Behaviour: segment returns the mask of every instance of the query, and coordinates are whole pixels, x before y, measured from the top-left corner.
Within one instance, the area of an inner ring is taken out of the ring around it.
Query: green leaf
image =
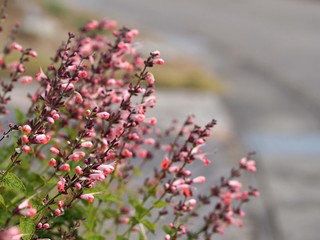
[[[149,221],[145,219],[144,219],[140,221],[148,230],[154,234],[156,232],[154,232],[155,230],[155,226]]]
[[[18,108],[16,108],[15,111],[17,122],[19,124],[23,124],[25,121],[25,114]]]
[[[146,215],[148,215],[150,215],[146,213],[148,213],[148,210],[144,207],[143,206],[138,200],[134,198],[130,198],[129,201],[131,205],[132,205],[136,212],[136,217],[138,221]]]
[[[129,239],[123,236],[118,235],[116,238],[116,240],[129,240]]]
[[[158,201],[154,203],[153,202],[153,206],[156,208],[162,208],[167,206],[169,204],[167,202],[163,201],[158,202]]]
[[[152,187],[148,189],[148,195],[149,195],[155,198],[156,196],[156,192],[157,188],[156,187]]]
[[[32,219],[31,218],[21,217],[20,220],[20,228],[21,232],[25,235],[21,238],[23,238],[23,240],[29,240],[31,239],[35,229],[35,225]]]
[[[163,231],[168,234],[170,235],[174,234],[175,230],[173,228],[169,228],[171,227],[165,225],[165,226],[162,227]]]
[[[22,193],[26,191],[26,188],[21,180],[14,174],[9,172],[4,177],[0,183],[0,184],[6,188],[15,192]]]
[[[145,240],[145,238],[141,231],[137,232],[139,233],[139,240]]]
[[[112,194],[100,194],[96,196],[98,200],[99,199],[102,200],[104,202],[119,203],[123,202],[121,201],[123,200],[119,197]]]
[[[91,234],[85,237],[87,238],[84,239],[89,240],[102,240],[106,239],[102,236],[98,234]]]
[[[133,170],[134,175],[139,177],[142,176],[143,176],[143,174],[141,170],[137,167],[134,167]]]
[[[2,195],[0,195],[0,207],[6,208],[6,206],[5,201]]]

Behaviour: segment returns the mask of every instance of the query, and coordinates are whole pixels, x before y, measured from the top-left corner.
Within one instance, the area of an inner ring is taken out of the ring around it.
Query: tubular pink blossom
[[[169,168],[169,172],[178,172],[180,169],[180,167],[178,166],[172,166]]]
[[[147,81],[149,85],[154,85],[155,81],[154,75],[152,73],[148,72],[145,78]]]
[[[31,150],[30,146],[26,145],[25,144],[22,148],[22,151],[26,153],[29,153]]]
[[[157,123],[157,119],[154,117],[153,117],[149,119],[149,124],[153,126],[155,126]]]
[[[69,172],[70,170],[70,165],[66,163],[62,164],[59,168],[59,170],[64,171],[65,171]]]
[[[251,160],[249,160],[246,165],[246,169],[250,172],[256,172],[256,165],[255,161]]]
[[[28,136],[24,135],[21,137],[21,139],[24,143],[28,143],[29,141],[29,140]]]
[[[93,145],[94,144],[90,141],[86,141],[86,142],[81,143],[81,147],[87,148],[91,148]]]
[[[103,171],[104,174],[107,175],[113,172],[114,171],[114,167],[111,165],[107,165],[103,164],[101,165],[97,168],[98,170]]]
[[[32,130],[30,125],[25,125],[23,126],[22,127],[22,131],[25,133],[29,134]]]
[[[141,114],[137,114],[132,117],[133,119],[134,120],[140,124],[141,123],[145,120],[145,115]]]
[[[161,65],[162,65],[166,62],[161,58],[156,58],[158,59],[154,59],[153,62],[154,64]]]
[[[123,156],[127,158],[131,158],[133,155],[133,153],[127,149],[124,149],[122,153]]]
[[[33,57],[37,57],[38,55],[36,51],[32,50],[28,51],[28,54]]]
[[[82,187],[80,183],[75,183],[75,188],[78,190],[80,190]]]
[[[44,225],[43,223],[43,228],[48,229],[50,227],[49,223],[45,223]]]
[[[54,120],[52,117],[47,117],[46,119],[49,124],[54,124],[55,121]]]
[[[96,29],[99,25],[99,22],[95,20],[92,20],[85,25],[85,29],[89,31],[92,30]]]
[[[76,91],[74,92],[75,96],[75,102],[79,104],[81,104],[83,102],[83,98],[81,94],[78,92]]]
[[[61,177],[59,182],[58,180],[58,190],[59,192],[64,191],[65,191],[65,188],[66,180],[62,177]]]
[[[187,206],[195,207],[197,203],[198,202],[194,199],[190,199],[186,201],[185,204]]]
[[[159,58],[160,56],[160,51],[156,50],[150,53],[153,58]]]
[[[43,80],[47,79],[47,77],[44,73],[41,67],[40,70],[35,76],[36,81],[41,82]]]
[[[79,175],[83,174],[83,171],[81,167],[79,166],[78,165],[75,169],[76,173]]]
[[[88,194],[83,194],[79,197],[82,199],[87,201],[91,203],[94,201],[94,195],[90,193]]]
[[[22,51],[23,49],[23,47],[19,44],[15,42],[13,42],[10,47],[11,50]]]
[[[93,173],[89,175],[89,177],[90,179],[100,181],[100,182],[104,180],[105,179],[105,175],[101,172],[102,173]]]
[[[29,207],[30,208],[25,208],[19,211],[20,214],[27,217],[34,217],[36,215],[37,211],[35,208]]]
[[[36,143],[43,144],[47,144],[50,140],[51,139],[50,136],[43,134],[38,134],[40,135],[36,135],[35,140]]]
[[[23,84],[28,84],[32,82],[33,78],[30,76],[21,76],[17,81]]]
[[[229,180],[228,183],[229,186],[237,192],[242,188],[242,185],[239,181],[235,180]]]
[[[195,178],[192,180],[192,182],[197,183],[204,183],[206,180],[207,179],[203,176],[199,176]]]
[[[97,112],[97,117],[107,120],[109,119],[110,115],[108,112],[99,112],[98,114]]]
[[[56,166],[57,164],[56,160],[53,158],[51,158],[48,164],[51,166]]]
[[[81,78],[86,78],[88,75],[89,74],[85,71],[81,70],[78,72],[78,77]]]
[[[59,149],[55,148],[56,147],[51,147],[50,150],[51,153],[55,154],[59,154],[60,153]]]
[[[66,91],[74,89],[74,85],[71,83],[65,83],[61,85],[62,89]]]

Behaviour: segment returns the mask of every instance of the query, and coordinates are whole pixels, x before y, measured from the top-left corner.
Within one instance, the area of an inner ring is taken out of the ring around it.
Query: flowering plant
[[[4,47],[0,62],[3,77],[7,71],[10,79],[1,81],[0,112],[3,116],[8,113],[6,105],[10,99],[8,95],[16,84],[27,84],[36,81],[40,87],[30,96],[31,103],[26,115],[17,109],[17,122],[3,127],[0,143],[1,158],[0,167],[0,239],[103,239],[107,238],[120,240],[133,239],[146,239],[154,233],[162,239],[210,239],[214,233],[224,233],[224,228],[232,224],[241,226],[244,213],[241,206],[252,196],[258,196],[258,191],[251,187],[245,191],[238,179],[243,171],[256,172],[255,162],[250,159],[251,155],[241,160],[237,168],[232,169],[229,176],[224,177],[206,194],[196,196],[195,188],[206,182],[206,176],[193,176],[192,169],[196,165],[209,165],[210,161],[202,149],[216,123],[214,120],[202,127],[195,124],[193,117],[188,117],[180,127],[176,123],[164,132],[156,128],[157,119],[146,115],[147,110],[155,106],[155,79],[149,68],[164,63],[159,51],[153,51],[144,61],[135,49],[134,39],[138,34],[138,30],[125,28],[117,29],[114,21],[104,20],[100,22],[94,20],[87,23],[80,31],[79,35],[69,34],[66,42],[59,47],[49,66],[41,68],[34,77],[27,74],[25,63],[38,55],[34,50],[24,48],[11,37]],[[13,51],[20,54],[19,61],[11,61],[9,56]],[[203,208],[209,209],[205,215],[198,212]],[[168,220],[164,223],[160,220],[164,218]]]

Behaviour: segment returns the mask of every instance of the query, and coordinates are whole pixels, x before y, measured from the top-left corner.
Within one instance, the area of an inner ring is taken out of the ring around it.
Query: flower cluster
[[[203,127],[196,125],[193,118],[189,116],[180,129],[176,125],[163,133],[156,127],[157,119],[147,115],[147,111],[155,106],[155,78],[149,69],[155,65],[165,64],[159,51],[153,51],[144,61],[135,48],[135,37],[139,34],[138,30],[125,28],[116,29],[116,22],[106,19],[99,22],[95,20],[88,22],[80,31],[78,36],[68,32],[68,39],[58,49],[49,66],[40,68],[38,73],[34,77],[27,74],[25,63],[31,57],[37,57],[37,53],[30,49],[26,49],[12,38],[6,46],[0,59],[0,64],[3,70],[8,70],[10,74],[10,82],[1,81],[2,91],[0,95],[0,114],[7,114],[6,104],[10,99],[8,95],[16,83],[27,84],[35,80],[39,85],[38,89],[30,95],[31,105],[26,115],[19,118],[17,124],[9,124],[9,129],[3,132],[0,142],[5,143],[4,139],[12,135],[14,139],[2,148],[5,161],[0,166],[0,206],[5,209],[0,218],[0,239],[9,234],[27,239],[104,239],[106,235],[118,239],[131,239],[131,234],[138,233],[143,240],[156,231],[156,223],[166,215],[173,220],[163,226],[164,239],[177,239],[185,234],[194,239],[204,236],[208,239],[215,233],[222,233],[224,228],[231,224],[242,226],[241,218],[244,214],[240,207],[252,196],[258,196],[258,191],[252,188],[242,191],[242,185],[237,179],[242,171],[256,171],[255,164],[253,160],[242,159],[238,169],[232,170],[230,177],[221,181],[220,185],[212,187],[210,196],[195,195],[195,188],[207,181],[205,176],[193,176],[192,166],[201,164],[207,166],[211,163],[202,148],[211,134],[211,129],[217,124],[214,120]],[[188,219],[197,215],[197,210],[211,202],[212,210],[208,216],[204,216],[203,225],[188,229]],[[20,60],[12,63],[6,56],[13,51],[20,52]],[[18,223],[21,231],[11,233]],[[152,162],[156,164],[154,172],[150,172]],[[142,184],[132,186],[136,178]],[[159,159],[159,154],[163,154],[162,161],[149,161]],[[169,143],[165,139],[175,139]],[[111,225],[121,225],[115,229]],[[116,230],[111,232],[106,226]],[[141,176],[147,172],[145,179]]]

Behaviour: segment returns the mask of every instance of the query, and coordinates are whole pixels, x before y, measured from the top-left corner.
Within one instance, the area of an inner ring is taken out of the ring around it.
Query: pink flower
[[[47,79],[48,78],[44,73],[41,67],[40,70],[35,76],[36,81],[41,82],[43,80]]]
[[[60,209],[56,209],[54,212],[54,213],[56,216],[60,216],[61,214],[61,210]]]
[[[197,183],[204,183],[206,180],[207,179],[203,176],[199,176],[195,178],[192,180],[192,182]]]
[[[87,148],[91,148],[93,145],[94,144],[90,141],[86,141],[86,142],[81,143],[81,147]]]
[[[123,156],[127,158],[131,158],[133,155],[133,153],[127,149],[124,149],[122,153]]]
[[[169,234],[167,234],[164,239],[165,240],[170,240],[171,238]]]
[[[150,53],[150,55],[154,58],[159,58],[160,56],[160,51],[156,50]]]
[[[66,163],[62,164],[59,168],[59,170],[64,171],[65,171],[69,172],[70,170],[70,165]]]
[[[30,125],[24,125],[23,127],[22,125],[22,130],[23,132],[28,134],[31,133],[32,129],[31,129]]]
[[[228,184],[234,191],[238,192],[242,187],[242,185],[239,181],[235,180],[230,180],[229,179]]]
[[[36,51],[32,50],[30,50],[30,52],[29,50],[27,54],[33,57],[37,57],[38,55]]]
[[[108,120],[110,116],[111,115],[107,112],[99,112],[98,114],[97,112],[97,117],[101,118],[105,120]]]
[[[65,191],[65,187],[66,181],[62,176],[60,179],[60,181],[58,181],[58,191],[60,192]]]
[[[24,153],[29,153],[31,150],[30,146],[26,145],[25,144],[22,148],[22,151],[26,152]]]
[[[249,160],[246,165],[246,169],[251,172],[256,172],[256,165],[255,161],[251,160]]]
[[[36,143],[41,144],[47,144],[50,140],[51,139],[50,136],[43,134],[38,134],[40,135],[36,135],[35,140]]]
[[[191,207],[195,207],[197,203],[198,202],[194,199],[190,199],[186,201],[185,204],[186,206]]]
[[[87,201],[91,203],[94,201],[94,195],[91,193],[87,194],[83,194],[79,197],[82,199]]]
[[[10,47],[11,50],[22,51],[23,49],[23,47],[19,44],[15,42],[13,42]]]
[[[82,187],[80,183],[75,183],[75,188],[78,190],[80,190]]]
[[[89,74],[85,71],[81,70],[78,72],[78,77],[81,78],[86,78],[88,75]]]
[[[154,75],[152,73],[148,72],[145,78],[147,81],[149,85],[154,85],[155,81]]]
[[[29,141],[29,140],[28,136],[24,135],[21,137],[21,139],[24,143],[28,143]]]
[[[83,174],[83,171],[81,167],[79,166],[78,165],[75,169],[76,173],[79,175]]]
[[[144,159],[145,158],[148,156],[148,151],[144,149],[142,149],[138,152],[138,156]]]
[[[99,173],[98,171],[97,173],[93,173],[89,175],[89,178],[92,180],[96,180],[101,182],[102,181],[105,179],[105,175],[101,172]]]
[[[53,158],[51,158],[48,164],[51,166],[56,166],[57,164],[56,160]]]
[[[153,117],[149,119],[149,124],[153,126],[155,126],[157,123],[157,119],[154,117]]]
[[[155,144],[155,140],[152,138],[146,138],[144,141],[145,144],[154,145]]]
[[[27,84],[31,83],[33,78],[30,76],[24,76],[20,77],[17,81],[23,84]]]
[[[61,85],[62,89],[66,91],[74,89],[74,85],[71,83],[65,83]]]
[[[51,153],[56,154],[56,155],[60,153],[59,149],[55,148],[56,147],[51,147],[50,150]]]
[[[76,91],[74,92],[75,96],[75,102],[79,104],[81,104],[83,102],[83,98],[81,94],[78,92]]]
[[[99,25],[99,22],[95,20],[92,20],[85,25],[85,29],[89,31],[91,30],[95,30]]]
[[[164,158],[161,164],[161,168],[163,169],[167,169],[171,164],[172,163],[167,157],[165,158]]]
[[[117,219],[119,223],[124,224],[128,224],[130,221],[128,217],[120,217]]]
[[[45,223],[44,225],[43,223],[43,228],[47,229],[51,226],[47,223]]]
[[[103,171],[104,174],[107,175],[113,172],[114,171],[114,167],[111,165],[107,165],[103,164],[101,165],[97,168],[98,170]]]
[[[23,235],[22,233],[21,235],[20,229],[16,226],[12,226],[14,227],[11,227],[7,229],[1,230],[0,233],[0,239],[3,240],[20,240]]]
[[[158,59],[154,59],[153,62],[154,64],[161,65],[162,65],[166,62],[161,58],[156,58]]]
[[[133,120],[139,123],[142,123],[145,119],[145,115],[141,114],[137,114],[132,116]]]
[[[47,117],[46,120],[49,124],[54,124],[55,121],[54,120],[52,117]]]
[[[32,207],[27,207],[29,208],[25,208],[19,211],[20,214],[27,217],[34,217],[36,215],[37,211],[36,209]]]

